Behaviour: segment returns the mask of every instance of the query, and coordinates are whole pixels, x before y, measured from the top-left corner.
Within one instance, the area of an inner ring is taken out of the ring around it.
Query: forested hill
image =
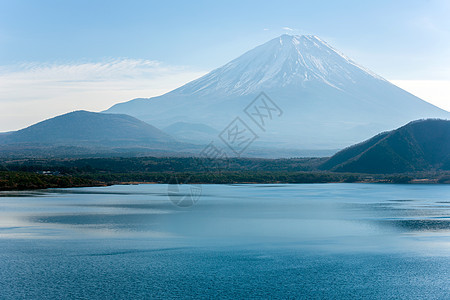
[[[337,153],[321,165],[321,169],[342,172],[376,173],[381,174],[439,170],[450,170],[450,120],[428,119],[410,122],[404,126],[389,132],[382,133],[368,140],[345,149]]]

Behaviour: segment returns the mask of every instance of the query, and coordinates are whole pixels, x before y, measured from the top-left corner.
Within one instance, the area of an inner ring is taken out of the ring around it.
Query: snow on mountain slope
[[[238,58],[202,77],[174,91],[174,93],[189,95],[199,95],[204,96],[209,94],[220,95],[243,95],[251,93],[257,93],[262,90],[274,87],[285,87],[291,85],[297,85],[312,80],[319,81],[338,89],[343,88],[348,84],[355,84],[358,76],[370,76],[379,80],[385,80],[371,73],[355,63],[315,36],[294,36],[284,35],[246,53]]]
[[[432,117],[449,118],[449,113],[426,102],[395,86],[374,73],[367,70],[336,50],[316,36],[297,36],[283,35],[249,51],[232,61],[200,78],[161,96],[148,99],[136,99],[113,106],[107,112],[129,114],[155,125],[161,128],[177,122],[203,123],[220,131],[237,116],[242,116],[244,108],[261,92],[265,92],[284,112],[283,117],[273,123],[261,137],[259,146],[293,147],[300,149],[333,149],[343,147],[367,138],[381,131],[393,129],[415,119]]]

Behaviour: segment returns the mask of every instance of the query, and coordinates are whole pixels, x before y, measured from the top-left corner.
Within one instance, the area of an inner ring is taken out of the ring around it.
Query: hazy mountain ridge
[[[127,157],[149,155],[158,157],[165,156],[181,157],[188,156],[198,156],[207,144],[217,140],[219,132],[214,128],[201,124],[181,122],[172,125],[164,129],[173,134],[169,134],[153,126],[128,115],[99,113],[84,111],[76,111],[42,121],[21,130],[0,134],[0,156],[5,157],[83,157],[90,156],[101,157],[122,156]],[[246,157],[263,157],[270,158],[308,156],[329,156],[338,150],[311,151],[307,150],[284,149],[274,152],[266,148],[251,147],[245,154]]]
[[[347,148],[337,153],[321,166],[324,169],[341,172],[380,173],[395,173],[434,170],[450,170],[450,121],[446,120],[432,119],[415,121],[390,132],[385,132],[359,144]]]
[[[22,149],[25,147],[31,147],[31,149],[42,149],[50,147],[63,147],[63,150],[76,153],[80,151],[83,152],[83,148],[121,148],[148,147],[156,149],[165,149],[176,148],[179,144],[174,138],[153,126],[128,115],[98,113],[83,111],[75,111],[43,121],[18,131],[8,133],[0,137],[0,143],[3,149]]]

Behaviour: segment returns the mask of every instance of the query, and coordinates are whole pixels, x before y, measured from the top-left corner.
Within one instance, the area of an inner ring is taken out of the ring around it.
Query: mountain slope
[[[321,166],[324,169],[342,172],[381,173],[396,173],[439,169],[450,170],[450,121],[446,120],[431,119],[411,122],[404,126],[393,131],[380,134],[366,141],[343,150],[337,153]]]
[[[333,48],[316,36],[297,36],[283,35],[251,50],[236,59],[200,78],[161,96],[148,99],[137,99],[115,105],[106,112],[113,113],[126,113],[162,128],[178,122],[201,123],[216,128],[223,128],[237,116],[242,116],[244,108],[261,92],[265,92],[283,111],[283,116],[271,123],[261,137],[259,146],[270,145],[301,149],[335,149],[349,145],[382,131],[390,130],[415,119],[434,117],[448,119],[450,114],[408,93],[362,67]]]
[[[203,124],[182,122],[178,122],[161,129],[165,132],[176,138],[178,140],[193,143],[209,143],[213,140],[217,138],[219,132],[213,128]]]
[[[112,147],[133,146],[153,146],[172,145],[177,143],[172,137],[153,126],[128,115],[98,113],[83,111],[75,111],[46,120],[33,125],[21,130],[10,133],[1,137],[0,144],[13,144],[17,145],[24,144],[54,146],[60,145],[65,146]]]

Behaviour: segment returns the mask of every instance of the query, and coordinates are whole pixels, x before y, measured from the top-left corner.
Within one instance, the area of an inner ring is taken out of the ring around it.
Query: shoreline
[[[385,181],[379,180],[381,181],[367,181],[345,182],[340,181],[318,182],[302,182],[304,183],[296,182],[298,183],[290,182],[241,182],[219,183],[204,182],[182,183],[176,183],[182,185],[232,185],[236,184],[243,185],[259,185],[282,184],[342,184],[381,184],[404,185],[441,185],[450,184],[450,183],[441,183],[436,180],[414,180],[410,182],[406,183],[400,183]],[[36,187],[18,188],[0,188],[0,193],[5,192],[33,191],[39,190],[58,189],[82,188],[89,187],[106,187],[120,185],[141,185],[162,184],[169,185],[175,183],[147,182],[143,181],[141,182],[119,182],[109,183],[89,184],[83,185],[61,186]]]

